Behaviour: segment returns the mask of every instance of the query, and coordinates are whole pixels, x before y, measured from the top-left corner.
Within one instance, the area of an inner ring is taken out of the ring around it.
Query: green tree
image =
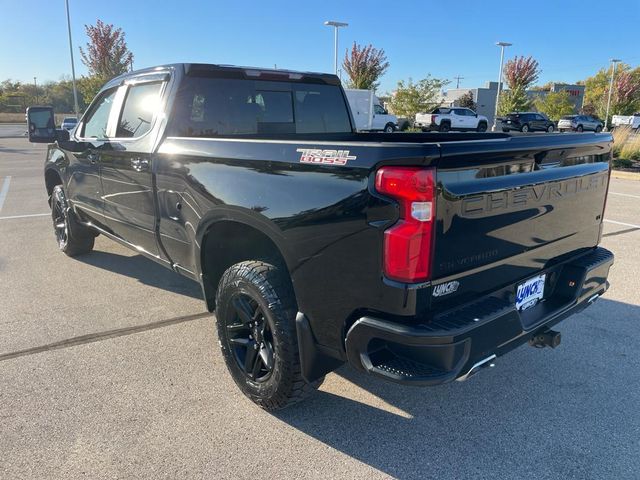
[[[518,87],[501,92],[498,108],[498,115],[503,116],[513,112],[526,111],[530,109],[531,105],[531,101],[522,87],[518,86]]]
[[[86,45],[86,51],[80,47],[80,52],[82,61],[87,67],[91,76],[97,76],[102,78],[108,80],[126,72],[130,69],[133,61],[133,54],[129,51],[125,38],[125,34],[121,28],[116,28],[111,24],[105,24],[101,20],[97,20],[96,25],[84,25],[89,41]]]
[[[568,92],[564,91],[558,92],[549,92],[545,95],[538,96],[534,101],[534,105],[538,111],[547,115],[552,121],[558,121],[562,116],[572,114],[574,106],[569,97]]]
[[[395,115],[413,119],[417,113],[423,112],[427,112],[438,106],[440,93],[443,87],[450,82],[446,80],[434,78],[430,75],[414,84],[411,78],[407,82],[401,81],[398,82],[396,90],[391,96],[389,103],[391,109]]]
[[[477,106],[473,98],[473,93],[470,91],[467,92],[460,97],[458,98],[457,102],[460,107],[468,108],[474,111],[476,111]]]
[[[81,94],[82,100],[85,105],[89,105],[100,89],[106,82],[107,80],[100,76],[91,76],[87,77],[83,76],[77,82],[77,87],[80,94]]]
[[[350,54],[347,50],[343,63],[343,68],[349,78],[348,87],[356,89],[367,89],[376,90],[379,84],[378,81],[389,67],[389,63],[386,58],[384,50],[374,48],[371,44],[365,47],[359,45],[354,42]]]
[[[532,57],[517,57],[506,62],[504,69],[504,78],[509,90],[503,91],[500,96],[498,108],[499,115],[505,115],[511,112],[529,110],[531,106],[531,101],[525,92],[538,78],[541,72],[538,62]]]
[[[623,115],[627,114],[631,114],[640,109],[640,66],[633,69],[627,64],[621,63],[617,66],[614,81],[614,86],[611,103],[610,115],[617,114]],[[577,83],[585,85],[584,111],[594,111],[601,118],[605,118],[611,75],[611,67],[606,67],[600,69],[596,74]]]

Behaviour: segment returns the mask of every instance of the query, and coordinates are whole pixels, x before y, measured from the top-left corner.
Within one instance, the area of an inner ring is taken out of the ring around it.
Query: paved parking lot
[[[312,399],[272,416],[243,398],[227,374],[218,349],[213,316],[205,312],[198,286],[99,236],[94,253],[72,260],[57,251],[47,210],[42,174],[45,146],[32,146],[19,137],[0,140],[0,478],[355,478],[628,479],[640,479],[640,181],[613,179],[608,200],[603,245],[616,253],[609,292],[591,308],[559,325],[564,343],[556,350],[523,347],[498,360],[497,366],[466,382],[425,389],[395,386],[357,374],[348,366],[329,376]]]

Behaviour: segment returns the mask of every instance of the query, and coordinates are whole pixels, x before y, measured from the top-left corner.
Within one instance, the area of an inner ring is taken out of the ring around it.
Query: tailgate
[[[609,177],[609,163],[612,141],[609,134],[558,134],[520,136],[499,140],[442,143],[442,155],[437,167],[436,244],[432,278],[435,284],[456,279],[460,281],[460,290],[446,299],[490,291],[531,276],[542,269],[594,247],[598,244]]]

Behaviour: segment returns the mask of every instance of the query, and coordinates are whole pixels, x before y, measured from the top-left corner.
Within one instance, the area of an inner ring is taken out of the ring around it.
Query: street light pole
[[[505,47],[511,46],[511,43],[503,42],[497,42],[496,45],[501,47],[500,65],[499,72],[497,91],[493,125],[492,127],[492,131],[497,131],[497,123],[498,109],[501,90],[502,80],[502,76],[504,56],[504,51]]]
[[[338,29],[341,27],[347,27],[348,23],[333,21],[325,21],[323,25],[330,26],[334,26],[334,72],[337,76],[338,72]]]
[[[72,75],[72,80],[74,100],[74,106],[76,118],[80,117],[79,116],[79,111],[77,90],[76,83],[74,62],[72,41],[70,21],[69,7],[68,0],[65,0],[67,21],[69,46],[71,63]]]
[[[610,80],[610,84],[609,88],[607,106],[605,119],[604,132],[608,131],[608,122],[610,106],[612,94],[614,78],[617,64],[622,61],[618,59],[611,59],[612,67],[612,72]]]
[[[38,104],[38,100],[37,85],[37,77],[34,76],[34,86],[35,102],[36,106]]]

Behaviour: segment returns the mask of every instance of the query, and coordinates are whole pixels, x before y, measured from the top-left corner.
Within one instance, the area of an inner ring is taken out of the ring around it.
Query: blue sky
[[[411,0],[392,2],[333,0],[307,2],[265,1],[194,1],[70,0],[77,74],[87,74],[77,49],[87,41],[83,25],[101,19],[124,29],[136,68],[166,63],[191,61],[333,72],[333,29],[322,25],[325,20],[347,21],[350,27],[340,30],[340,58],[354,41],[384,49],[391,65],[381,82],[380,93],[392,90],[398,80],[410,77],[418,79],[429,73],[440,78],[464,77],[460,86],[475,87],[497,78],[499,58],[497,40],[513,42],[505,57],[532,55],[541,63],[542,73],[539,84],[550,80],[572,82],[589,76],[615,56],[634,66],[640,65],[640,0],[594,1],[567,0],[526,2],[491,2]],[[0,0],[0,79],[31,81],[36,75],[39,82],[58,79],[70,73],[64,0]]]

